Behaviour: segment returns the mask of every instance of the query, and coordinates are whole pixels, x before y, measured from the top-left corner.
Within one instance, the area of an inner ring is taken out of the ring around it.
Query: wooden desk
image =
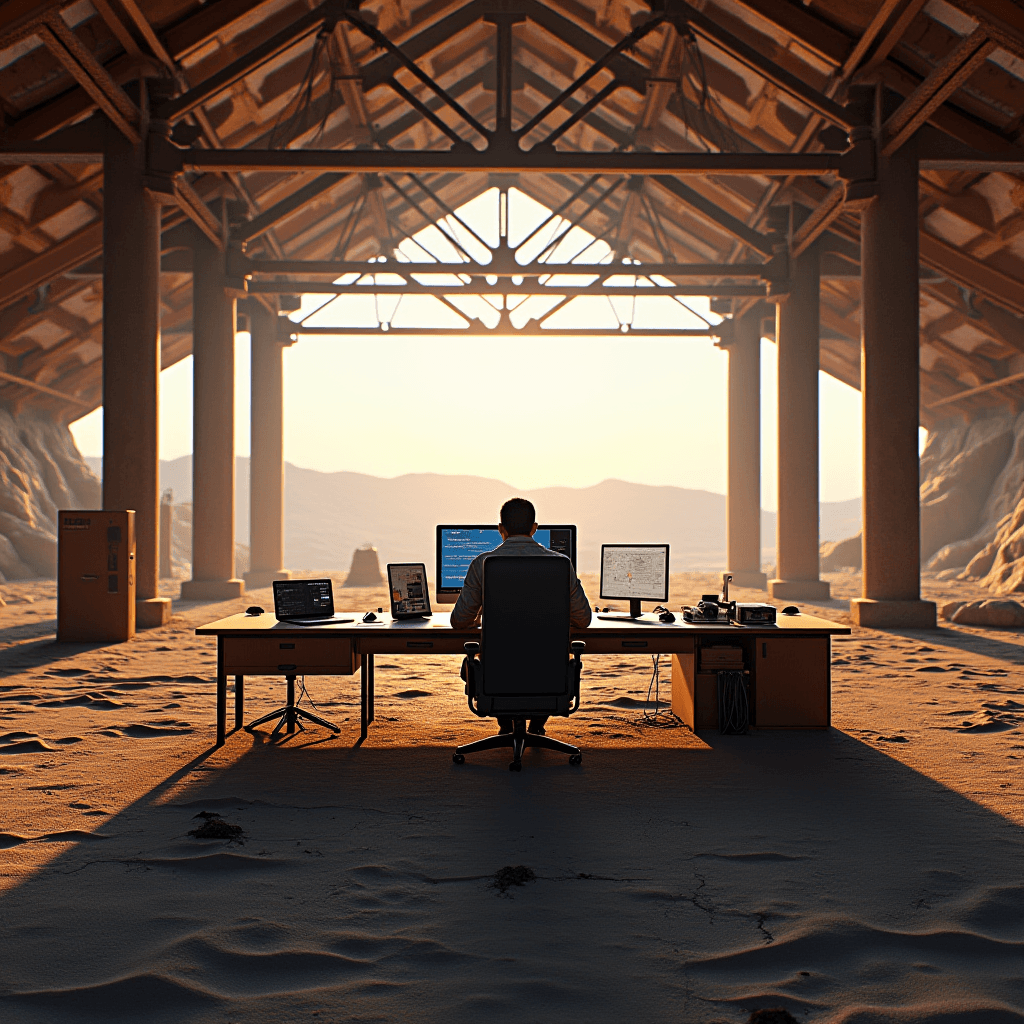
[[[830,636],[851,633],[850,627],[810,616],[780,616],[777,626],[696,625],[684,623],[680,614],[675,623],[664,624],[652,618],[637,622],[594,619],[590,627],[572,633],[571,639],[586,641],[585,655],[668,654],[673,658],[672,709],[692,730],[717,726],[717,696],[713,700],[707,672],[701,671],[701,651],[721,645],[742,647],[745,669],[751,674],[752,722],[759,728],[828,727],[831,713]],[[307,627],[278,622],[272,615],[251,616],[236,614],[196,629],[197,636],[217,636],[217,745],[223,744],[226,731],[227,677],[235,676],[235,730],[243,726],[245,675],[278,675],[293,679],[300,675],[354,675],[358,669],[361,681],[361,738],[374,718],[374,655],[462,655],[464,643],[481,639],[479,629],[453,630],[447,612],[436,612],[430,620],[393,620],[385,613],[374,623],[361,623],[361,612],[352,614],[352,623]]]

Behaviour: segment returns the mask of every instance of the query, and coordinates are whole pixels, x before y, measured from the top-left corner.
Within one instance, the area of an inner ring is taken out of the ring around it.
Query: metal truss
[[[403,327],[383,322],[378,328],[389,335],[404,337],[478,337],[497,338],[510,337],[614,337],[675,339],[680,338],[718,338],[728,333],[730,327],[710,325],[706,328],[664,329],[633,328],[628,324],[620,325],[619,334],[608,328],[545,328],[541,327],[516,329],[504,320],[496,328],[490,329],[476,321],[471,321],[467,328],[450,328]],[[278,324],[278,339],[283,343],[293,342],[304,336],[366,336],[377,332],[373,327],[315,327],[292,323],[287,318],[281,317]]]
[[[623,39],[596,58],[580,76],[519,128],[512,128],[513,25],[529,17],[544,23],[545,11],[532,0],[503,0],[497,13],[490,5],[477,3],[479,14],[496,27],[496,110],[494,130],[487,128],[380,30],[342,0],[329,0],[294,24],[190,92],[155,108],[157,124],[170,124],[251,69],[312,32],[330,30],[343,19],[385,52],[391,73],[380,80],[452,143],[447,150],[182,149],[166,138],[150,141],[150,175],[173,177],[186,171],[361,172],[580,172],[643,175],[838,175],[850,181],[869,176],[874,163],[872,139],[859,140],[846,153],[584,152],[557,150],[555,144],[567,131],[588,116],[620,87],[639,88],[633,73],[620,77],[624,55],[647,35],[667,23],[686,35],[695,32],[848,132],[858,126],[858,117],[721,29],[680,0],[659,0],[658,9]],[[407,72],[459,121],[454,128],[394,77],[398,69]],[[613,79],[580,104],[575,99],[601,72],[611,72]],[[549,123],[571,103],[576,106],[553,128]]]

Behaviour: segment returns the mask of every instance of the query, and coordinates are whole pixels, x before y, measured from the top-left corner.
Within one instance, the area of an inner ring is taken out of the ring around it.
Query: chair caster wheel
[[[461,765],[465,762],[465,756],[459,752],[455,752],[452,756],[453,763]]]
[[[574,754],[569,756],[569,763],[573,765],[580,765],[582,761],[582,753]]]
[[[522,768],[522,765],[521,761],[514,761],[509,764],[509,770],[515,772],[521,772]]]

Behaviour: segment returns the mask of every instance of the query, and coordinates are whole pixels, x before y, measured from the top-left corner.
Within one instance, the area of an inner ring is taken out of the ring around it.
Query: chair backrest
[[[483,610],[481,648],[484,661],[483,696],[495,701],[495,713],[534,710],[558,713],[570,698],[571,681],[568,673],[570,625],[570,563],[567,559],[549,556],[496,556],[485,559],[483,573]]]

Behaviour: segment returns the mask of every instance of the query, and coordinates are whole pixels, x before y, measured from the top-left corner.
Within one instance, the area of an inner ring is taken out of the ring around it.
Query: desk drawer
[[[692,654],[694,650],[694,638],[687,636],[672,637],[656,636],[645,637],[641,635],[636,637],[602,637],[598,634],[583,637],[587,646],[582,656],[598,654]]]
[[[464,655],[465,637],[444,636],[443,630],[436,630],[419,637],[410,637],[390,636],[378,633],[358,637],[357,648],[359,654],[417,654],[438,655],[451,654]]]
[[[358,669],[359,663],[351,640],[331,637],[266,637],[252,638],[224,637],[224,672],[229,675],[270,675],[299,674],[351,675]]]

